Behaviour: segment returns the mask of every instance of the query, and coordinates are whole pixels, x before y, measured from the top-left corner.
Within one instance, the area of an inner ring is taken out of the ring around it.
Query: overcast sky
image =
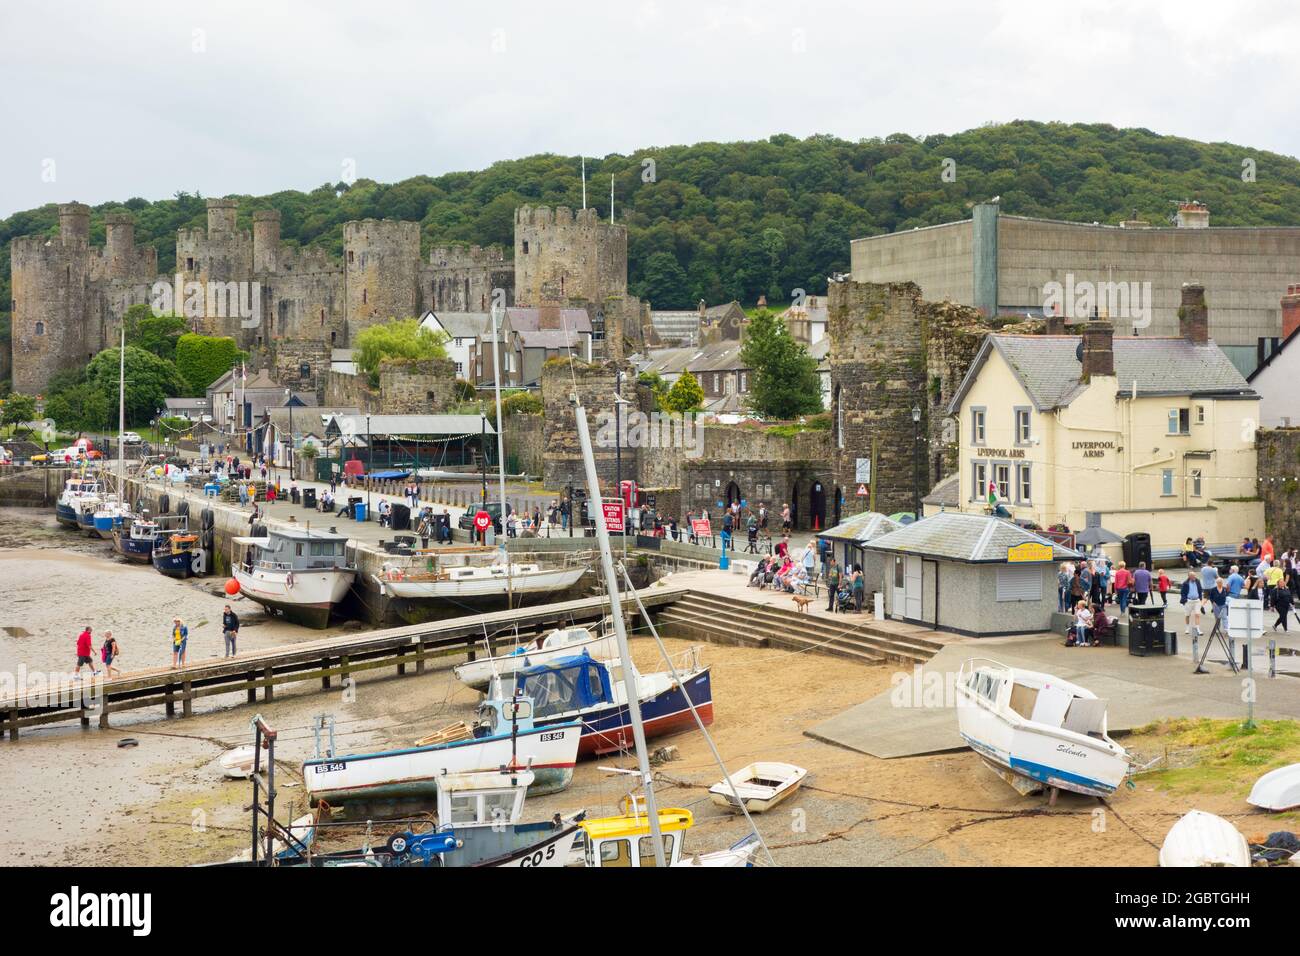
[[[548,152],[597,156],[657,145],[829,132],[845,138],[960,131],[990,121],[1021,119],[1103,122],[1299,155],[1300,5],[1284,2],[1040,0],[994,2],[712,2],[708,0],[619,0],[587,3],[442,0],[296,3],[287,0],[6,3],[0,6],[0,216],[48,202],[167,198],[180,189],[211,196],[312,187],[344,178],[351,159],[357,176],[392,182],[414,175],[481,168],[498,159]]]

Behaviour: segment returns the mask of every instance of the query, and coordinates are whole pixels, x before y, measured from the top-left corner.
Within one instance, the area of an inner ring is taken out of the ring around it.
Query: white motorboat
[[[1229,822],[1218,816],[1198,810],[1192,810],[1177,821],[1167,834],[1159,853],[1160,867],[1249,867],[1251,863],[1250,849],[1244,836]]]
[[[1107,735],[1106,702],[1082,687],[1048,674],[1010,667],[991,660],[973,658],[961,665],[956,684],[958,725],[962,737],[992,768],[1051,787],[1098,797],[1113,793],[1123,782],[1131,767],[1128,753]]]
[[[583,567],[546,568],[534,563],[525,564],[515,563],[508,566],[503,564],[455,567],[432,573],[391,571],[380,579],[381,589],[386,593],[399,598],[459,601],[476,598],[506,598],[509,593],[519,596],[565,590],[576,585],[588,569]]]
[[[355,578],[356,570],[347,564],[346,551],[347,535],[313,530],[269,529],[266,537],[237,537],[233,539],[237,550],[236,558],[232,563],[235,578],[243,595],[291,621],[310,627],[323,628],[327,626],[333,609],[347,594]]]
[[[219,759],[219,763],[223,776],[234,779],[247,779],[253,775],[256,752],[253,745],[244,745],[225,752]]]
[[[713,803],[717,806],[739,812],[743,803],[744,809],[752,813],[769,810],[792,795],[800,786],[807,774],[805,769],[792,764],[769,761],[759,761],[742,768],[710,788],[709,792]]]
[[[563,790],[571,783],[583,726],[575,721],[538,726],[533,723],[533,704],[529,698],[495,696],[481,702],[475,724],[464,736],[443,739],[428,745],[385,751],[347,755],[325,753],[304,762],[302,776],[312,806],[322,799],[333,805],[349,801],[377,801],[435,798],[438,780],[445,775],[497,771],[502,767],[528,765],[534,776],[534,794]]]
[[[456,678],[476,690],[486,691],[495,675],[507,682],[520,670],[534,665],[585,652],[591,657],[598,659],[611,659],[617,657],[617,644],[612,634],[607,632],[599,636],[582,627],[555,629],[527,645],[523,645],[506,655],[481,658],[458,665],[453,668]]]
[[[1247,800],[1251,805],[1269,810],[1278,811],[1288,810],[1300,806],[1300,763],[1276,769],[1264,775],[1257,780]]]

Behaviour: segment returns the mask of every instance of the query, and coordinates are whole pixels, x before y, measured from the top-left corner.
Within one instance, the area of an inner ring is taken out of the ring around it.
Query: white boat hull
[[[712,802],[721,808],[739,812],[743,803],[744,809],[751,813],[767,811],[793,795],[799,788],[807,774],[805,769],[792,764],[762,761],[748,765],[710,788],[709,792]]]
[[[343,568],[289,571],[254,566],[252,571],[236,565],[234,576],[243,595],[260,604],[284,615],[289,620],[308,626],[322,628],[327,625],[332,610],[347,594],[355,577],[355,570]]]
[[[1192,810],[1175,823],[1167,835],[1159,853],[1160,867],[1249,867],[1251,863],[1250,849],[1244,836],[1229,822],[1215,815],[1196,810]]]
[[[572,779],[581,733],[581,724],[571,723],[520,731],[513,742],[510,733],[425,747],[311,760],[303,764],[303,781],[312,805],[323,799],[331,804],[356,800],[391,800],[435,797],[437,779],[444,774],[496,771],[515,760],[522,765],[529,765],[536,778],[530,793],[549,793],[565,789]]]
[[[1251,805],[1273,811],[1289,810],[1300,806],[1300,764],[1293,764],[1272,771],[1264,775],[1257,780],[1247,800]]]
[[[454,601],[472,598],[497,597],[504,599],[511,589],[516,596],[564,590],[575,585],[586,572],[586,568],[570,568],[518,573],[511,576],[508,587],[506,574],[439,581],[387,580],[382,582],[385,590],[395,597],[417,600],[443,600]]]
[[[521,669],[565,657],[585,653],[595,659],[611,659],[617,656],[617,642],[612,636],[594,637],[590,640],[550,648],[530,649],[525,652],[479,659],[458,665],[453,669],[457,678],[467,685],[479,691],[486,691],[494,675],[499,675],[506,683]]]

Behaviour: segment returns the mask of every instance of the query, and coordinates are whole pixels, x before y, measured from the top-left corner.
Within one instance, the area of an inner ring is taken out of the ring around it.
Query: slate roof
[[[445,435],[480,434],[483,427],[483,419],[477,415],[369,415],[369,424],[364,414],[346,415],[334,415],[332,421],[341,431],[359,436],[432,435]],[[486,434],[496,434],[491,419],[486,422]]]
[[[944,512],[923,518],[899,529],[874,539],[862,546],[867,550],[883,552],[912,554],[970,563],[1006,563],[1008,547],[1028,542],[1052,546],[1054,560],[1066,560],[1077,556],[1075,552],[1004,519],[984,515],[954,512]]]
[[[575,308],[543,307],[508,307],[506,311],[510,327],[516,332],[546,330],[560,330],[567,329],[574,332],[585,333],[592,332],[590,317],[585,309]]]
[[[904,526],[881,513],[869,511],[852,516],[835,526],[820,533],[818,537],[862,543],[867,542],[904,527]]]
[[[1135,382],[1138,397],[1173,396],[1214,396],[1222,398],[1258,398],[1240,372],[1213,341],[1203,345],[1178,337],[1113,337],[1114,362],[1119,394],[1130,394]],[[1011,368],[1038,412],[1067,406],[1088,388],[1081,380],[1082,366],[1076,354],[1082,340],[1078,335],[987,335],[976,357],[947,410],[954,415],[994,348]]]
[[[960,472],[955,472],[933,486],[929,494],[922,498],[922,503],[956,508],[960,507],[960,496],[959,492]]]
[[[434,310],[426,313],[421,323],[432,317],[453,339],[464,338],[475,338],[486,332],[490,335],[491,317],[487,312],[448,312]]]
[[[539,348],[551,350],[558,350],[578,347],[581,343],[579,333],[571,329],[570,331],[543,329],[545,330],[521,330],[516,334],[522,348]]]

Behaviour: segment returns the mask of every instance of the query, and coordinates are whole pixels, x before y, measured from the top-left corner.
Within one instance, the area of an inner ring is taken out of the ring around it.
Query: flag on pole
[[[996,483],[990,479],[988,487],[988,502],[990,506],[996,505],[998,500],[998,496]]]

